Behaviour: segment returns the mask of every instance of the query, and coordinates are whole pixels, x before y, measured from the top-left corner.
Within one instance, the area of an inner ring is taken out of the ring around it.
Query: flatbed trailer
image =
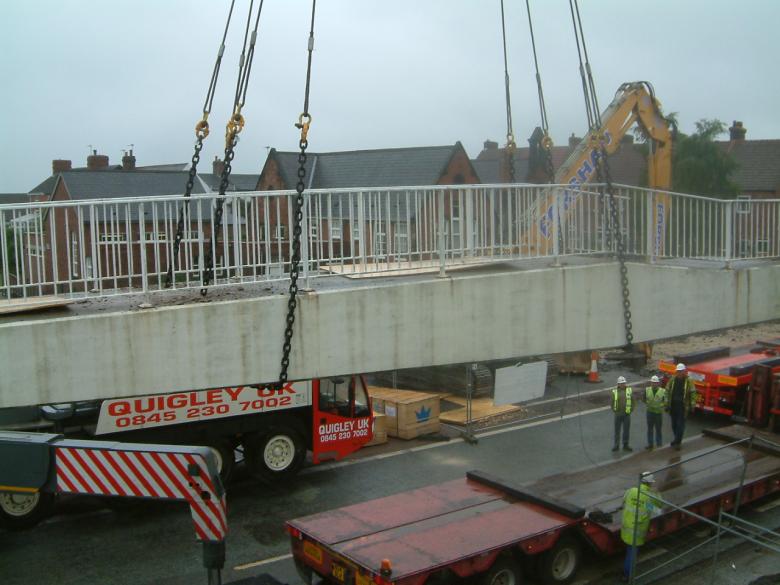
[[[685,442],[684,453],[667,448],[642,453],[575,472],[552,475],[530,484],[516,485],[477,471],[459,479],[289,521],[287,527],[295,563],[304,581],[311,585],[317,577],[339,585],[419,585],[481,575],[483,584],[520,583],[522,573],[533,569],[544,582],[565,583],[574,579],[585,548],[606,556],[625,549],[620,537],[623,495],[628,488],[636,485],[641,472],[672,466],[656,475],[655,488],[666,501],[708,518],[717,516],[719,508],[732,509],[741,486],[740,502],[744,504],[780,491],[780,449],[749,443],[727,446],[757,431],[736,425]],[[695,518],[672,508],[652,520],[647,539],[654,540],[696,522]]]

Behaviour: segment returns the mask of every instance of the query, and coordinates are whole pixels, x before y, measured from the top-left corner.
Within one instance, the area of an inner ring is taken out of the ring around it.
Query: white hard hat
[[[657,383],[661,381],[657,375],[653,375],[650,380],[653,383]]]
[[[642,476],[642,482],[644,483],[648,483],[650,484],[655,483],[655,479],[653,474],[649,472],[644,472]]]
[[[619,376],[617,380],[617,384],[625,384],[626,382],[626,378],[622,376]]]
[[[681,363],[678,363],[676,366],[675,371],[679,372],[680,371],[685,371],[686,369],[686,368],[685,364]]]

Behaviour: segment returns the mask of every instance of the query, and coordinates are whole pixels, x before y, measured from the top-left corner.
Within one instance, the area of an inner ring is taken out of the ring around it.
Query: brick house
[[[388,262],[422,248],[420,240],[433,238],[433,234],[421,232],[421,214],[434,212],[430,202],[411,201],[407,192],[394,192],[391,187],[478,184],[481,180],[461,143],[453,145],[318,153],[307,153],[306,172],[306,190],[325,189],[338,192],[334,195],[309,195],[312,219],[310,248],[314,258],[356,258],[361,255]],[[261,191],[294,189],[298,179],[298,153],[270,149],[256,188]],[[288,226],[289,211],[279,204],[278,197],[270,197],[260,223],[276,226],[273,238],[284,239]],[[464,197],[447,191],[444,206],[445,217],[453,235],[460,232],[458,228]],[[278,246],[271,261],[283,262],[289,258],[288,251]],[[364,242],[364,250],[359,249],[359,242]]]
[[[138,205],[118,202],[158,195],[183,195],[188,176],[187,164],[137,167],[131,150],[123,159],[123,165],[109,166],[108,157],[92,152],[85,168],[73,168],[70,160],[55,160],[52,164],[52,174],[28,193],[29,200],[38,202],[95,201],[91,207],[58,207],[47,210],[43,217],[24,217],[23,233],[17,239],[29,261],[20,271],[19,281],[31,284],[70,280],[74,291],[98,287],[115,288],[141,285],[118,277],[129,273],[138,274],[144,270],[158,279],[167,272],[177,221],[178,213],[179,202],[147,203],[141,211]],[[209,243],[211,238],[211,209],[202,203],[192,202],[189,213],[189,229],[177,267],[186,262],[190,270],[198,270],[201,247],[196,245],[198,241]],[[192,195],[216,192],[221,177],[216,173],[197,174]],[[236,217],[228,205],[223,219],[230,242],[234,234],[244,234],[243,219]],[[252,190],[257,183],[258,175],[232,175],[230,190]],[[39,286],[40,293],[67,292]],[[218,268],[224,259],[217,257],[215,263]],[[222,170],[215,160],[214,171]]]
[[[737,197],[735,220],[735,252],[737,256],[752,255],[768,255],[778,247],[777,240],[780,230],[780,217],[774,217],[768,204],[762,203],[762,199],[780,199],[780,139],[746,140],[747,130],[741,121],[734,121],[729,130],[729,140],[715,142],[719,147],[732,156],[738,165],[732,179],[740,188],[740,193]]]
[[[609,157],[610,169],[614,182],[630,185],[642,185],[647,182],[643,179],[647,173],[645,156],[638,147],[634,145],[633,136],[625,134],[621,141],[621,146]],[[540,148],[538,144],[542,132],[538,127],[529,140],[529,146],[517,148],[514,155],[515,181],[540,184],[548,182]],[[509,171],[505,148],[500,148],[497,142],[489,140],[484,142],[483,149],[472,162],[484,183],[505,183],[509,181]],[[557,170],[567,159],[582,139],[572,134],[566,146],[553,146],[552,153],[553,169]]]

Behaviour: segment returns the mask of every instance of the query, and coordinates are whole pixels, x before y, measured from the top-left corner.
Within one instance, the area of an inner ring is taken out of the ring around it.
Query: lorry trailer
[[[699,521],[684,511],[711,518],[724,511],[780,491],[780,449],[768,437],[747,427],[733,426],[685,441],[684,454],[668,447],[572,472],[553,475],[528,484],[515,484],[476,470],[459,479],[288,521],[287,525],[294,561],[302,579],[310,585],[318,578],[339,585],[421,585],[425,583],[448,583],[476,575],[487,585],[522,583],[523,573],[533,572],[545,583],[567,583],[574,579],[586,549],[605,556],[625,549],[620,536],[623,496],[628,487],[636,486],[641,472],[659,469],[654,487],[662,499],[686,511],[670,507],[652,520],[647,539],[653,540]]]
[[[722,346],[676,355],[670,360],[659,360],[658,368],[666,379],[674,375],[676,363],[685,363],[690,379],[694,381],[698,396],[695,411],[738,417],[740,421],[759,418],[763,425],[767,416],[780,414],[780,396],[769,398],[770,388],[757,387],[754,375],[758,369],[765,369],[771,374],[780,373],[780,339],[758,340],[755,345],[736,348]],[[768,394],[758,404],[751,401],[751,389],[758,395]],[[762,379],[762,385],[768,381],[771,386],[771,380]]]

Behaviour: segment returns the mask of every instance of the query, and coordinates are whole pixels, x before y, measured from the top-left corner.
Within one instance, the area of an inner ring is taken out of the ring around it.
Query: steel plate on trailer
[[[292,525],[346,558],[364,567],[379,569],[382,559],[391,559],[394,580],[487,551],[578,522],[537,505],[516,501],[498,491],[465,479],[459,479],[436,486],[432,486],[292,521]]]

